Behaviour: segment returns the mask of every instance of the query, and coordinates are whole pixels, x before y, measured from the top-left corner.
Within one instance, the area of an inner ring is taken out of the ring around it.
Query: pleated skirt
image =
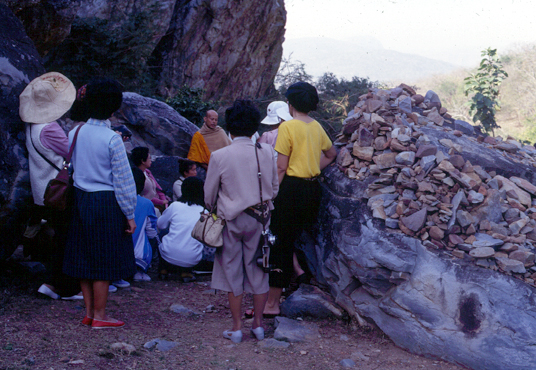
[[[126,233],[127,221],[117,202],[114,191],[86,192],[74,187],[71,225],[68,234],[64,260],[63,271],[68,275],[81,279],[104,280],[114,280],[128,278],[135,274],[136,270],[132,235]]]

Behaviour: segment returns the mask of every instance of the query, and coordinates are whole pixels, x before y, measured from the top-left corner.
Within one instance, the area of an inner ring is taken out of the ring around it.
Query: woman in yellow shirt
[[[318,178],[322,170],[334,160],[337,153],[331,141],[320,124],[308,115],[309,111],[316,110],[319,100],[316,88],[306,82],[299,82],[290,86],[285,94],[289,104],[289,111],[294,119],[281,123],[275,149],[278,153],[277,166],[280,185],[279,193],[274,202],[274,209],[270,228],[277,238],[271,253],[271,264],[275,265],[279,270],[270,273],[270,288],[267,305],[264,311],[265,315],[279,315],[279,302],[283,288],[288,287],[293,270],[293,263],[294,243],[303,230],[310,228],[316,220],[320,204],[321,190]]]

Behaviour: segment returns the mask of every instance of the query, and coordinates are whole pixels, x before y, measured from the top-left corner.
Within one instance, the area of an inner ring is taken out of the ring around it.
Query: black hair
[[[191,169],[195,164],[196,163],[188,159],[180,159],[178,160],[179,166],[179,173],[184,176],[185,172],[189,172]]]
[[[204,190],[203,188],[204,184],[203,180],[196,177],[187,177],[183,182],[181,187],[182,195],[178,201],[190,205],[197,205],[204,206]]]
[[[259,126],[261,118],[261,113],[251,100],[237,100],[232,104],[234,105],[225,111],[225,120],[227,128],[232,136],[252,136],[257,130]]]
[[[146,177],[142,170],[137,167],[131,167],[132,172],[133,176],[136,186],[136,192],[137,194],[141,194],[145,186]]]
[[[96,78],[87,83],[85,95],[83,99],[87,116],[91,118],[102,120],[110,118],[114,112],[120,108],[122,103],[122,89],[120,85],[117,81],[107,78]]]
[[[318,94],[316,88],[310,84],[305,82],[298,82],[289,86],[285,95],[290,105],[298,111],[302,113],[308,113],[312,111],[316,110],[319,100]]]
[[[136,167],[140,166],[142,163],[148,159],[149,151],[150,150],[146,147],[137,147],[131,150],[131,159],[133,163]]]

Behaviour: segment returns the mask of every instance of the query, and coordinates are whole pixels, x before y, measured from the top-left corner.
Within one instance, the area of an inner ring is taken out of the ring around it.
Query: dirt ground
[[[369,370],[375,369],[390,370],[421,369],[453,370],[463,368],[453,364],[412,354],[397,347],[379,331],[359,328],[352,322],[329,320],[313,321],[319,327],[320,339],[308,342],[291,344],[288,348],[264,348],[249,335],[251,320],[244,320],[244,338],[242,343],[236,345],[221,337],[222,331],[230,328],[231,319],[226,294],[210,290],[210,276],[198,276],[197,282],[183,283],[176,277],[166,281],[159,281],[154,270],[149,275],[154,279],[149,282],[133,282],[130,288],[120,289],[109,296],[108,311],[111,316],[125,321],[126,325],[121,329],[94,330],[79,324],[85,313],[82,301],[55,301],[46,297],[38,297],[37,289],[41,283],[39,274],[33,276],[13,263],[0,263],[0,369],[195,369],[343,369],[341,359],[353,359],[356,369]],[[144,348],[144,344],[156,338],[176,342],[177,346],[166,352]],[[172,304],[180,304],[200,313],[199,317],[183,317],[169,309]],[[125,342],[135,347],[135,351],[130,353],[110,348],[113,343]],[[265,320],[266,338],[273,338],[274,319]],[[251,306],[251,297],[245,296],[244,309]],[[216,312],[205,312],[209,305],[214,305]]]

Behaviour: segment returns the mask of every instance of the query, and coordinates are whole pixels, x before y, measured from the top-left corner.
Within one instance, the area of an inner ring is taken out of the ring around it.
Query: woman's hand
[[[136,224],[134,219],[130,219],[128,220],[127,220],[129,229],[125,230],[125,232],[128,234],[132,234],[134,233],[136,228]]]

